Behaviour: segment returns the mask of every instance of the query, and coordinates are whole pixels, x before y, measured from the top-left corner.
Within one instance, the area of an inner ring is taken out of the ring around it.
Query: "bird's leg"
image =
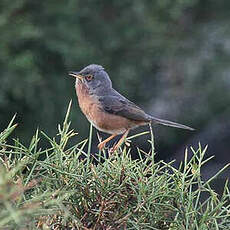
[[[118,135],[116,134],[114,134],[112,135],[103,141],[98,144],[99,151],[100,150],[102,150],[105,146],[106,143]]]
[[[117,150],[118,146],[119,148],[120,146],[124,141],[128,134],[130,130],[128,129],[122,136],[118,142],[111,150],[111,152],[115,152],[113,151]]]

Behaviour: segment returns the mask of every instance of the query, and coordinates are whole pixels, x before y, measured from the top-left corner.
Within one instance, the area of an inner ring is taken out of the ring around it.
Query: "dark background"
[[[79,134],[78,139],[87,138],[89,124],[79,109],[75,95],[74,82],[66,73],[70,70],[79,70],[85,66],[92,63],[103,65],[108,72],[113,82],[114,87],[127,97],[134,101],[152,115],[186,124],[196,128],[195,132],[187,131],[160,126],[154,127],[157,157],[164,160],[177,159],[177,163],[183,159],[185,146],[192,146],[196,149],[199,142],[204,146],[208,144],[208,155],[216,155],[215,159],[203,169],[205,179],[210,177],[217,170],[230,161],[230,63],[230,0],[157,0],[153,1],[147,0],[78,0],[54,1],[14,0],[16,1],[1,0],[0,7],[0,126],[2,131],[16,111],[19,125],[15,134],[27,144],[38,127],[46,132],[51,136],[57,134],[57,124],[62,122],[70,99],[74,99],[71,116],[72,126]],[[138,146],[146,150],[149,148],[146,136],[135,139],[132,144],[133,149]],[[132,134],[149,128],[145,127],[132,132]],[[98,140],[94,135],[95,146]]]

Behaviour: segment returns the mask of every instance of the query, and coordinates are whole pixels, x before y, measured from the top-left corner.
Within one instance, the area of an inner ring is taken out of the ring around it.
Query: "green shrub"
[[[223,193],[220,197],[210,186],[210,182],[222,172],[228,165],[207,181],[202,181],[200,168],[211,159],[203,159],[207,148],[202,149],[200,145],[196,151],[192,148],[193,156],[188,157],[187,150],[185,152],[185,160],[178,169],[174,168],[171,163],[159,162],[154,162],[154,152],[153,135],[151,129],[151,149],[148,154],[139,149],[140,159],[136,160],[131,160],[129,147],[125,145],[124,148],[106,157],[106,150],[97,155],[91,154],[92,125],[90,129],[89,140],[77,140],[77,134],[71,129],[68,119],[70,109],[69,105],[66,117],[62,126],[58,125],[58,136],[54,138],[48,137],[45,133],[37,131],[27,148],[16,139],[13,144],[9,144],[7,138],[16,127],[12,120],[8,126],[0,135],[0,228],[15,229],[32,229],[36,228],[49,229],[172,229],[230,229],[230,193],[226,182]],[[50,146],[44,149],[40,147],[40,142],[48,139]],[[70,138],[76,138],[76,144],[72,146],[67,145]],[[96,164],[93,163],[95,157],[101,158]],[[203,194],[208,198],[201,201]],[[86,146],[89,152],[83,152]]]

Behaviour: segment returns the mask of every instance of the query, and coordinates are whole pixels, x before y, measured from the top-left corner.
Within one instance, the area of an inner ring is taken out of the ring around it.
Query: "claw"
[[[105,143],[102,142],[97,145],[99,146],[97,146],[100,151],[105,147]]]
[[[98,149],[101,150],[105,147],[106,143],[112,139],[116,136],[118,135],[116,134],[114,134],[112,135],[100,143],[98,145]]]
[[[125,139],[127,136],[129,132],[129,130],[127,130],[123,135],[116,145],[113,147],[112,148],[110,151],[112,153],[118,149],[122,144],[125,140]]]

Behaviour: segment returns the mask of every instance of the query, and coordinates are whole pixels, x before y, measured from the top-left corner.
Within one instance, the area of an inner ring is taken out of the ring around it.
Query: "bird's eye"
[[[88,82],[92,80],[93,80],[94,77],[92,75],[88,75],[85,77]]]

